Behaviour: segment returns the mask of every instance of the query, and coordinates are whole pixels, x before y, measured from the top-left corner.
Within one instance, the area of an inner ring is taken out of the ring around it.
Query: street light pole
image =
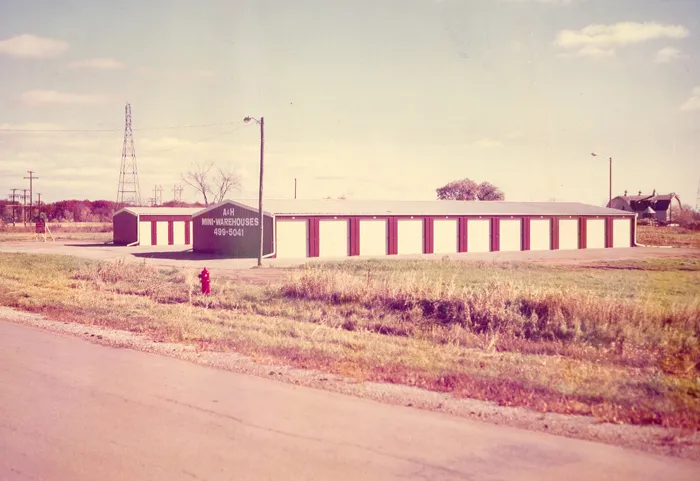
[[[612,203],[611,205],[612,197],[612,157],[609,157],[609,202],[608,206],[612,209]]]
[[[259,229],[260,239],[257,266],[262,266],[264,242],[263,213],[263,183],[264,161],[264,117],[261,117],[260,120],[250,117],[245,117],[243,122],[247,123],[252,120],[260,125],[260,168],[259,191]]]

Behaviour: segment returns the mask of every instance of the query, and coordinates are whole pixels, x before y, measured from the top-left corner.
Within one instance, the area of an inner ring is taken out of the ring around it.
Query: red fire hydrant
[[[202,294],[209,295],[210,295],[210,274],[209,272],[205,267],[200,274],[198,276],[201,282],[201,290]]]

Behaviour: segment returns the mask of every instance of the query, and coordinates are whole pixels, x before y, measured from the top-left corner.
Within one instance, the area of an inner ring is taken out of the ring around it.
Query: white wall
[[[139,246],[150,246],[152,241],[151,240],[151,221],[139,221]]]
[[[586,245],[587,249],[605,248],[605,219],[587,219],[586,234]]]
[[[185,245],[185,221],[173,221],[173,239],[174,245]]]
[[[368,220],[360,220],[359,224],[360,234],[360,256],[366,256],[387,255],[388,251],[387,224],[386,220]]]
[[[617,248],[632,247],[631,243],[632,227],[632,221],[629,219],[613,219],[613,247]]]
[[[276,252],[278,258],[303,258],[308,257],[308,225],[307,220],[278,220],[276,223]]]
[[[530,219],[530,250],[536,251],[551,250],[551,219]]]
[[[490,219],[468,219],[467,232],[468,243],[467,248],[468,252],[490,252],[491,232],[491,223]]]
[[[319,220],[319,257],[343,257],[349,255],[349,222],[346,220]]]
[[[504,252],[513,251],[518,251],[522,250],[522,219],[501,219],[499,228],[500,232],[499,239],[500,245],[499,250]]]
[[[443,254],[458,253],[458,221],[455,219],[448,219],[438,220],[434,220],[433,235],[434,253],[439,254]]]
[[[398,219],[398,255],[411,254],[423,254],[423,249],[424,234],[423,225],[423,220],[407,220]]]
[[[559,219],[559,250],[577,250],[579,246],[578,238],[579,234],[579,222],[577,218],[572,219]]]
[[[168,245],[168,221],[158,221],[156,229],[157,237],[157,245]]]

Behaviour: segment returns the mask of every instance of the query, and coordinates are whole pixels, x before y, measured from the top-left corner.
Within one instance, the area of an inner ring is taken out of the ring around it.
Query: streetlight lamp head
[[[248,116],[243,119],[244,124],[245,123],[249,123],[252,120],[251,117]]]

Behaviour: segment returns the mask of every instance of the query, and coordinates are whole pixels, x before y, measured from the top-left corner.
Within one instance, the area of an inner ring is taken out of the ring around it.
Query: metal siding
[[[362,219],[359,221],[360,227],[360,256],[387,255],[388,250],[387,225],[387,220],[368,220]]]
[[[113,243],[116,245],[127,245],[138,241],[138,217],[128,212],[122,212],[113,216]]]
[[[388,224],[388,255],[394,255],[398,254],[398,219],[395,217],[391,217],[387,220]]]
[[[319,223],[319,257],[344,257],[350,255],[349,232],[349,224],[348,220],[321,220]]]
[[[459,223],[457,219],[443,220],[435,219],[433,228],[434,240],[434,254],[449,254],[458,252],[459,230]]]
[[[489,252],[491,249],[491,223],[489,219],[469,219],[467,223],[467,231],[468,252]]]
[[[530,250],[535,251],[539,251],[550,250],[552,243],[551,230],[552,223],[550,219],[530,219]]]
[[[559,219],[559,250],[577,250],[579,247],[579,223],[578,219]]]
[[[458,251],[461,253],[468,252],[468,241],[467,237],[468,231],[467,218],[461,217],[459,220],[459,230]]]
[[[232,258],[257,258],[260,253],[259,219],[257,210],[240,208],[231,203],[223,203],[211,209],[201,212],[194,216],[191,234],[192,247],[194,252],[200,252],[213,253]],[[264,225],[264,255],[271,255],[274,247],[274,218],[266,214],[263,219]]]
[[[305,220],[278,220],[276,223],[276,250],[277,258],[306,258],[309,254],[309,223]]]
[[[151,226],[151,221],[139,221],[139,246],[146,246],[151,245],[151,233],[152,235]]]
[[[598,219],[590,218],[586,220],[586,248],[589,249],[605,248],[605,219]]]
[[[158,221],[160,222],[156,222],[156,227],[157,233],[156,237],[157,241],[154,245],[168,245],[168,235],[169,231],[168,226],[168,221],[162,221],[164,222]]]
[[[530,241],[531,235],[530,237],[531,219],[528,217],[522,219],[522,237],[521,241],[522,245],[522,250],[527,251],[531,250]]]
[[[631,247],[632,231],[632,223],[631,219],[613,219],[613,248],[620,248]]]
[[[189,222],[174,221],[173,224],[173,245],[186,245],[185,227]]]
[[[500,219],[499,234],[500,241],[499,250],[502,251],[522,251],[522,219]]]
[[[397,225],[397,254],[403,255],[406,254],[422,254],[424,247],[424,225],[423,220],[409,220],[399,219]]]

